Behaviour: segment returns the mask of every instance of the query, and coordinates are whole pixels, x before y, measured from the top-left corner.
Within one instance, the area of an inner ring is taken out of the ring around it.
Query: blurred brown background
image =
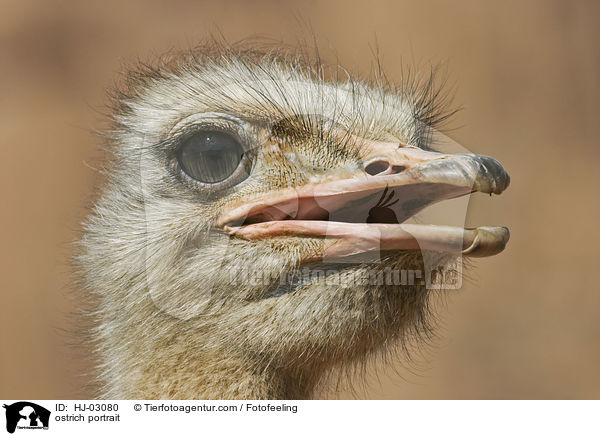
[[[392,1],[374,0],[285,2],[281,1],[117,2],[39,1],[3,1],[0,7],[0,79],[1,211],[0,398],[86,398],[86,356],[74,354],[66,345],[70,314],[75,308],[68,258],[97,177],[93,168],[99,142],[89,131],[103,126],[105,92],[118,78],[123,64],[175,47],[189,47],[217,29],[230,41],[258,34],[288,41],[310,36],[307,27],[311,27],[325,53],[336,53],[344,67],[363,75],[370,71],[373,47],[377,44],[389,79],[399,79],[401,63],[447,62],[450,82],[457,84],[456,102],[465,108],[453,119],[451,137],[471,151],[498,157],[512,176],[512,187],[500,198],[476,197],[470,202],[469,223],[509,225],[513,236],[504,254],[477,262],[470,281],[461,292],[449,293],[436,343],[412,367],[380,367],[369,372],[367,389],[358,387],[357,398],[600,398],[600,287],[597,281],[600,238],[598,229],[600,166],[600,2],[591,1]],[[346,390],[337,397],[353,398]]]

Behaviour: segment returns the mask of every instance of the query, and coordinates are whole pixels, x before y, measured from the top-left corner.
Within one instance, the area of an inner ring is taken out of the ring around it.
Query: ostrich
[[[432,77],[406,79],[396,88],[379,79],[367,83],[348,76],[328,79],[324,65],[274,50],[263,51],[224,47],[176,55],[154,67],[144,66],[129,75],[125,89],[115,94],[114,127],[108,135],[113,157],[106,170],[107,181],[85,224],[78,261],[85,288],[95,299],[93,341],[98,358],[98,374],[103,398],[238,399],[310,399],[322,379],[334,369],[358,363],[428,329],[430,289],[421,281],[401,283],[372,279],[381,271],[424,271],[429,264],[443,265],[461,256],[489,256],[502,251],[509,237],[505,227],[456,228],[447,226],[404,223],[430,204],[476,192],[500,194],[510,181],[500,163],[489,157],[472,154],[445,154],[435,150],[436,127],[445,119],[444,100]]]

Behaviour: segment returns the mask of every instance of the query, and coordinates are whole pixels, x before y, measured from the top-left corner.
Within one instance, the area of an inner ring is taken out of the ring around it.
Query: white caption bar
[[[190,434],[288,435],[335,434],[433,434],[487,435],[576,434],[600,434],[600,425],[597,419],[600,401],[142,401],[88,401],[2,400],[3,405],[0,434],[30,435],[73,435],[140,434],[149,435]]]

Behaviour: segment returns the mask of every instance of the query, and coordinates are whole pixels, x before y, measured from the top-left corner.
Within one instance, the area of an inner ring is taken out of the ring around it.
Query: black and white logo
[[[6,410],[6,430],[10,433],[14,433],[16,429],[48,429],[50,416],[51,412],[45,408],[34,403],[25,401],[21,401],[8,405],[2,405]]]

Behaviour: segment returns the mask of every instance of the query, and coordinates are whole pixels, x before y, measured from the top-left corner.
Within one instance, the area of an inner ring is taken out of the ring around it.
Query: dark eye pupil
[[[197,133],[185,140],[180,149],[178,155],[179,164],[184,172],[194,179],[204,183],[217,183],[225,180],[233,174],[241,162],[244,152],[243,148],[235,138],[228,134],[216,131],[209,131]]]

